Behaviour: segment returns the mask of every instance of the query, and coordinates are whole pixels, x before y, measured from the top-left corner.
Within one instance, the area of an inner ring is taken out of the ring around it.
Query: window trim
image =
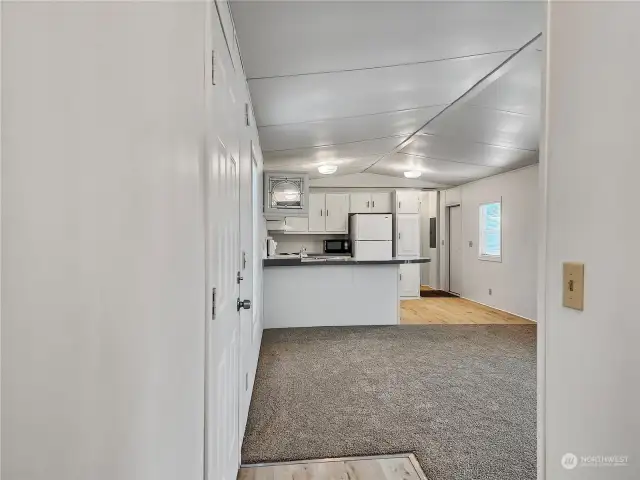
[[[496,262],[501,263],[503,255],[503,209],[502,196],[500,199],[479,204],[478,211],[478,219],[479,223],[478,236],[478,260],[485,261]],[[500,204],[500,255],[489,255],[483,253],[483,240],[484,236],[483,219],[483,207],[493,204]]]

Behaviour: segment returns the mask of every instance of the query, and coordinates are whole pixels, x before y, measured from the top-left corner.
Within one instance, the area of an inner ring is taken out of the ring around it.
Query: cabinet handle
[[[368,202],[367,200],[366,207],[369,208],[370,204],[369,200]]]
[[[400,280],[402,280],[402,273],[400,273]]]
[[[327,208],[326,213],[327,218],[329,215],[329,211]]]
[[[323,216],[323,211],[321,208],[320,214],[321,212],[321,216]]]
[[[398,208],[401,208],[401,201],[399,201],[398,204]]]
[[[398,235],[398,239],[401,239],[401,234],[399,231]]]
[[[375,201],[372,201],[372,207],[376,208],[375,207]]]

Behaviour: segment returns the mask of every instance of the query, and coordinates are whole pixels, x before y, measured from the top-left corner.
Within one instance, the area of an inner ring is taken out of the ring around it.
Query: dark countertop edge
[[[427,263],[431,262],[431,259],[427,257],[417,257],[415,258],[394,258],[386,260],[359,260],[355,259],[347,260],[308,261],[302,262],[300,258],[269,258],[263,259],[263,267],[286,266],[312,266],[357,265],[393,265],[408,264]]]

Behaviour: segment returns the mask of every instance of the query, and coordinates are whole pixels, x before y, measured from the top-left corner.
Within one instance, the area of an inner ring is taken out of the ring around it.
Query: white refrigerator
[[[352,254],[355,259],[360,260],[380,260],[391,259],[393,255],[392,234],[393,236],[392,214],[355,214],[350,217],[349,233],[352,244]]]

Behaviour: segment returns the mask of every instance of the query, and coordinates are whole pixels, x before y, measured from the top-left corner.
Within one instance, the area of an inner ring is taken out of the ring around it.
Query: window
[[[501,202],[493,202],[480,205],[479,227],[479,258],[482,260],[501,261],[501,245],[502,241],[501,234]]]

